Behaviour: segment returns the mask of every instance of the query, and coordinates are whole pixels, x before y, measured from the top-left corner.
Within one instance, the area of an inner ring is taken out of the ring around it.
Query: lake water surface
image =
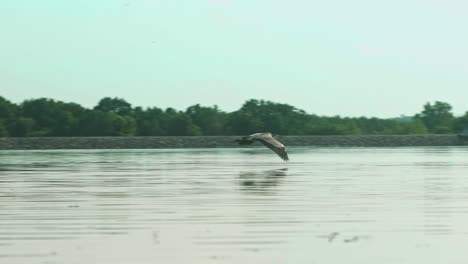
[[[233,149],[110,150],[0,151],[0,263],[105,263],[241,263],[245,264],[300,263],[468,263],[468,148],[459,147],[377,148],[289,148],[290,162],[283,162],[267,148]]]

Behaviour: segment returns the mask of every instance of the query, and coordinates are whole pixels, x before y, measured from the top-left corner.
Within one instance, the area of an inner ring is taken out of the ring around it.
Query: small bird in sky
[[[249,145],[255,142],[255,141],[259,141],[260,142],[272,150],[281,158],[285,161],[289,161],[289,158],[284,145],[276,139],[275,138],[270,132],[265,132],[267,133],[257,133],[237,139],[234,141],[239,143],[239,145]]]

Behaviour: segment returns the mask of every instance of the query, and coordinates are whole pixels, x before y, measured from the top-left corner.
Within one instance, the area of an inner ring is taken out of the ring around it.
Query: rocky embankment
[[[232,136],[182,136],[178,137],[52,137],[8,138],[0,138],[0,149],[24,150],[25,149],[133,149],[156,148],[202,148],[225,147],[236,147],[237,145],[233,140],[240,137]],[[280,140],[287,146],[305,146],[338,147],[380,147],[403,146],[459,146],[468,145],[468,139],[464,139],[456,135],[374,135],[372,136],[283,136]]]

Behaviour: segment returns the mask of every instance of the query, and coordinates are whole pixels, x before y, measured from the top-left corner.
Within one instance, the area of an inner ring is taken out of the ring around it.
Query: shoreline
[[[137,137],[36,137],[12,138],[8,137],[0,138],[0,150],[69,149],[139,149],[162,148],[221,148],[238,147],[237,143],[233,141],[240,136],[141,136]],[[338,136],[334,135],[326,136],[284,136],[280,137],[280,141],[286,146],[305,146],[328,147],[385,147],[408,146],[468,146],[468,140],[453,134],[442,134],[440,135],[370,135],[348,136]]]

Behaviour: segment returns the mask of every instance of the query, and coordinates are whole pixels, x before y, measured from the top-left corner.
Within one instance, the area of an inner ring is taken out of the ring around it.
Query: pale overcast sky
[[[321,1],[301,0],[276,1],[272,0],[73,0],[0,0],[0,95],[16,103],[29,98],[46,97],[69,102],[76,102],[88,107],[94,106],[100,98],[107,96],[124,98],[135,106],[173,107],[182,110],[193,104],[212,105],[217,104],[222,110],[231,111],[238,109],[246,99],[255,98],[290,104],[311,113],[328,115],[393,117],[402,114],[410,115],[421,111],[424,102],[437,100],[449,102],[457,115],[468,111],[468,2],[460,0],[334,0]]]

